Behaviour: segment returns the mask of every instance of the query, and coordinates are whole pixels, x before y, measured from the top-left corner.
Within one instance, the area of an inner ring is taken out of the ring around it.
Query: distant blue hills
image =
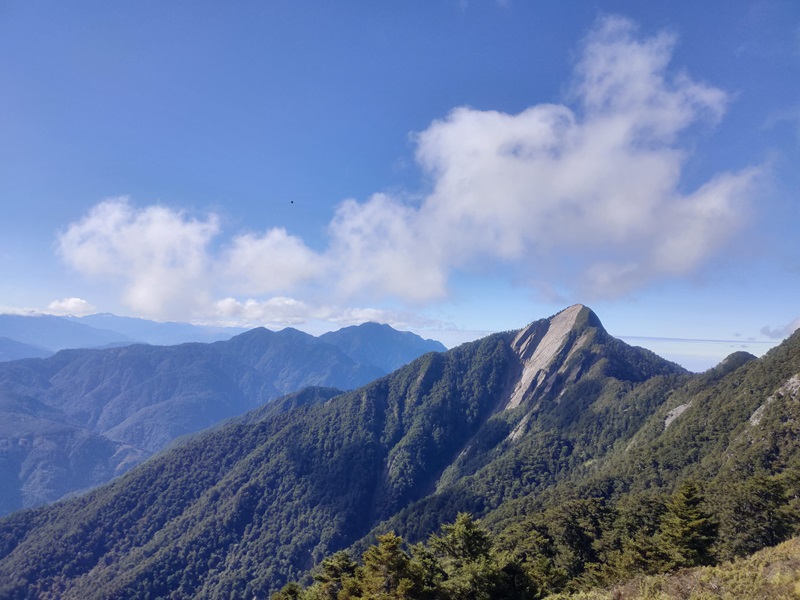
[[[51,315],[28,316],[7,314],[0,314],[0,336],[38,349],[46,355],[68,348],[96,348],[141,343],[156,345],[172,345],[189,342],[210,342],[228,339],[247,330],[242,328],[212,327],[173,322],[156,322],[138,318],[122,317],[107,313],[102,313],[81,317],[62,317]],[[0,345],[0,360],[12,360],[37,356],[26,348]]]
[[[424,354],[445,349],[440,343],[373,323],[343,329],[335,334],[316,337],[291,328],[276,332],[261,328],[246,331],[101,315],[79,318],[0,315],[0,392],[0,514],[53,501],[100,484],[124,472],[178,439],[268,403],[279,396],[311,386],[348,390],[359,387]]]
[[[247,328],[198,325],[180,322],[157,322],[139,318],[118,316],[110,313],[100,313],[81,317],[45,315],[27,316],[0,313],[0,362],[26,358],[42,358],[64,349],[113,347],[141,343],[164,346],[195,342],[210,343],[229,339],[248,330]],[[385,324],[365,323],[320,335],[320,339],[338,347],[356,361],[377,366],[387,373],[409,362],[425,351],[446,351],[445,346],[437,341],[423,338],[411,332],[400,332]]]

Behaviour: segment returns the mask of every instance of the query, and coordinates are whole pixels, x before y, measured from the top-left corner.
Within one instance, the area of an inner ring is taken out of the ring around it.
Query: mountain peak
[[[546,339],[546,345],[554,351],[558,350],[554,346],[560,346],[570,331],[588,326],[602,329],[602,325],[596,314],[583,304],[575,304],[566,308],[547,319],[535,321],[519,332],[512,343],[512,347],[522,356],[526,355],[533,346],[537,346]]]
[[[366,364],[373,364],[388,373],[406,364],[428,352],[441,352],[447,350],[439,341],[427,340],[410,331],[398,331],[389,325],[372,322],[367,322],[359,325],[346,327],[334,332],[329,332],[321,335],[320,339],[339,348],[356,361]],[[393,348],[393,353],[387,354],[380,348]]]
[[[604,329],[600,320],[596,313],[589,307],[580,303],[576,303],[564,309],[549,319],[551,321],[557,318],[574,318],[573,326],[578,327],[589,326]]]
[[[520,404],[524,398],[543,384],[549,389],[552,382],[547,383],[549,367],[568,345],[570,346],[565,361],[577,350],[589,342],[591,335],[588,329],[598,329],[604,332],[601,322],[594,312],[583,304],[574,304],[551,317],[534,322],[517,334],[511,345],[522,362],[522,372],[506,406],[509,410]]]

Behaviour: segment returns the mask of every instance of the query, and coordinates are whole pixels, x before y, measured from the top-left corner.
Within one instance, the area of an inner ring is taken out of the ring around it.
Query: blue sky
[[[315,333],[366,320],[378,320],[453,344],[493,331],[515,329],[579,301],[593,308],[611,333],[696,369],[708,368],[736,349],[762,354],[800,324],[800,4],[794,0],[684,2],[464,0],[405,2],[0,2],[0,310],[81,314],[105,312],[165,320],[296,327]]]

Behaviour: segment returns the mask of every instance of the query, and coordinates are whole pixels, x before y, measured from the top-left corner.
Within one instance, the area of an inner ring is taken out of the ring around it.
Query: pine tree
[[[704,498],[695,482],[687,481],[682,484],[673,494],[666,506],[666,511],[661,524],[661,539],[665,546],[664,550],[671,556],[671,567],[676,568],[710,564],[714,563],[713,547],[717,539],[718,525],[712,516],[703,509]]]
[[[440,535],[430,536],[429,545],[433,556],[438,558],[444,573],[441,589],[443,597],[449,600],[505,600],[528,599],[536,596],[536,588],[527,572],[512,557],[502,557],[493,552],[492,538],[484,528],[467,513],[460,513],[453,524],[442,525]]]
[[[455,566],[459,567],[469,562],[473,562],[483,558],[488,558],[492,547],[492,542],[488,533],[467,513],[459,513],[454,523],[441,525],[441,535],[435,535],[430,538],[429,545],[433,552]]]
[[[270,600],[300,600],[304,594],[303,588],[297,582],[289,582],[279,591],[272,594]]]
[[[357,565],[346,551],[339,551],[329,557],[325,558],[322,562],[320,571],[314,575],[315,583],[313,587],[313,593],[317,596],[324,599],[336,600],[339,596],[341,590],[354,580],[356,573]]]
[[[370,547],[363,555],[364,564],[360,572],[359,582],[363,591],[363,597],[372,600],[390,600],[411,599],[416,597],[415,590],[416,586],[410,564],[410,558],[402,548],[403,539],[392,532],[378,537],[378,544]]]

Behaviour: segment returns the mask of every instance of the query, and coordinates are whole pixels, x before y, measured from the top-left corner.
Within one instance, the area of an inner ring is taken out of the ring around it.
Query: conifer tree
[[[441,535],[430,536],[429,546],[434,556],[438,557],[445,575],[441,584],[442,596],[448,600],[499,600],[526,599],[535,597],[535,587],[529,576],[520,565],[509,557],[505,561],[493,552],[492,538],[484,528],[467,513],[460,513],[454,523],[441,526]]]
[[[473,562],[483,558],[488,558],[492,545],[491,536],[467,513],[459,513],[454,523],[441,525],[441,535],[435,535],[430,538],[429,545],[435,554],[456,566],[461,566],[468,562]]]
[[[270,600],[299,600],[304,597],[304,592],[302,587],[297,582],[289,582],[279,591],[272,594]]]
[[[712,516],[703,509],[704,498],[695,482],[686,481],[675,491],[666,506],[666,511],[661,524],[661,538],[671,558],[671,567],[676,568],[711,564],[715,561],[712,549],[717,539],[718,525]]]
[[[357,565],[346,551],[339,551],[322,561],[320,571],[314,575],[315,583],[313,590],[314,597],[318,597],[325,600],[336,600],[339,596],[341,590],[351,584],[356,574]]]
[[[359,582],[363,591],[363,597],[372,600],[398,600],[415,598],[415,583],[410,565],[410,558],[402,548],[403,539],[392,532],[378,537],[378,544],[370,547],[363,555],[364,564],[360,572]]]
[[[721,553],[727,558],[748,555],[766,546],[773,546],[791,536],[793,532],[793,521],[797,518],[793,511],[788,510],[785,485],[779,478],[756,474],[743,482],[727,486],[725,493],[720,495],[720,521]]]

